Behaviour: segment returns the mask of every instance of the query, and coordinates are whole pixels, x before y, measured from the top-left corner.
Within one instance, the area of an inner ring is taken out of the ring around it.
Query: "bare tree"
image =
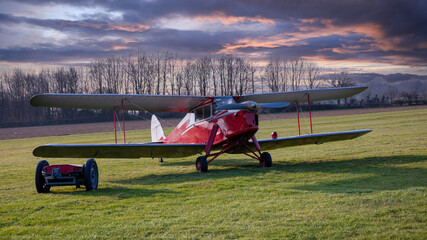
[[[8,99],[7,92],[5,86],[5,79],[9,77],[6,75],[8,74],[4,73],[0,75],[0,123],[1,123],[5,122],[6,118],[6,115],[7,111],[6,106],[8,105],[7,100]]]
[[[103,73],[103,69],[104,65],[103,63],[103,59],[99,59],[89,64],[89,73],[91,81],[95,84],[93,91],[93,93],[100,93],[100,94],[104,93]]]
[[[191,60],[186,60],[185,66],[184,69],[184,79],[185,94],[188,95],[192,95],[194,91],[195,82],[195,78],[196,66]]]
[[[340,72],[336,72],[329,75],[329,81],[331,86],[335,88],[344,87],[348,87],[353,86],[355,85],[355,81],[350,77],[348,71],[342,70]],[[340,105],[340,99],[338,99],[337,102],[338,105]],[[346,105],[348,98],[344,99]]]
[[[156,62],[156,67],[155,69],[157,73],[157,77],[156,88],[155,94],[159,95],[160,93],[161,74],[161,64],[160,66],[161,59],[160,52],[158,52],[157,55],[156,60],[155,58]]]
[[[265,69],[265,71],[264,75],[267,80],[267,84],[271,91],[274,92],[278,92],[279,90],[279,84],[280,64],[280,58],[276,57],[277,58],[272,58]]]
[[[211,74],[212,83],[211,85],[213,89],[213,95],[216,96],[218,95],[218,83],[217,68],[215,65],[217,62],[215,57],[211,57],[210,66],[210,70],[209,70]]]
[[[295,91],[300,89],[301,84],[304,73],[304,69],[305,61],[297,58],[291,58],[289,61],[289,74],[290,84],[291,90]]]
[[[306,85],[308,89],[315,89],[319,88],[320,84],[319,78],[320,74],[321,71],[319,66],[316,63],[312,62],[307,62],[305,65],[306,76],[306,80],[305,85]]]
[[[226,81],[226,95],[234,95],[233,92],[233,87],[235,80],[235,70],[234,63],[235,65],[234,59],[232,55],[227,55],[226,58],[226,70],[227,74]]]
[[[207,91],[209,87],[208,85],[208,81],[211,74],[210,75],[211,69],[211,58],[209,57],[204,57],[196,61],[196,69],[197,77],[198,81],[199,93],[202,96],[206,96],[208,92]]]
[[[252,63],[249,67],[250,76],[251,84],[252,94],[256,93],[255,92],[255,77],[256,69],[254,65],[253,67]]]
[[[223,96],[227,94],[227,81],[226,83],[227,76],[226,57],[225,55],[222,55],[217,58],[216,59],[216,64],[215,71],[218,76],[219,80],[219,85],[220,95]]]
[[[234,85],[235,87],[235,94],[240,95],[242,95],[247,92],[250,78],[250,64],[245,61],[244,59],[240,58],[236,58],[235,61],[235,75],[236,81]]]

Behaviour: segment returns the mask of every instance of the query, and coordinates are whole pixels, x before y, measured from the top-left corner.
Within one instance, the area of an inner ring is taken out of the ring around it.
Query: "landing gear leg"
[[[196,168],[198,172],[207,172],[208,170],[208,165],[207,158],[209,155],[212,149],[214,142],[216,134],[219,128],[217,124],[215,124],[212,128],[208,141],[206,145],[205,150],[206,155],[205,156],[201,156],[196,159]],[[209,161],[210,162],[218,156],[216,156]]]
[[[261,167],[271,167],[272,165],[272,160],[271,155],[267,152],[265,152],[261,153],[261,149],[259,144],[254,134],[252,137],[253,143],[256,149],[260,155],[258,158],[257,154],[253,151],[252,151],[250,147],[246,145],[244,146],[251,152],[256,156],[252,158],[254,158],[259,160]]]

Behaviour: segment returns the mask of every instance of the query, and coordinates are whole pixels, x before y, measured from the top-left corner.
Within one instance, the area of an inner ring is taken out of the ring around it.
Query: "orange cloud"
[[[410,49],[398,45],[403,41],[403,37],[387,37],[384,30],[380,24],[374,23],[367,23],[357,24],[342,26],[338,26],[333,24],[333,20],[329,19],[318,19],[301,19],[300,22],[305,24],[296,27],[301,32],[296,34],[296,37],[309,37],[307,36],[317,37],[333,35],[337,35],[348,36],[354,34],[354,33],[362,35],[373,38],[376,41],[372,43],[372,47],[386,51],[394,50],[395,51],[405,51]],[[317,22],[321,23],[324,26],[314,26],[306,25],[307,22],[312,24]]]
[[[240,40],[233,44],[226,44],[223,49],[222,49],[217,53],[222,54],[235,54],[239,53],[238,49],[241,48],[274,48],[284,46],[297,46],[308,45],[302,38],[295,37],[287,33],[265,37],[251,38],[245,38]]]
[[[278,34],[273,36],[253,38],[249,39],[245,38],[231,44],[227,44],[217,53],[232,54],[239,53],[238,49],[251,47],[256,48],[262,47],[267,48],[274,48],[282,46],[297,46],[306,45],[309,38],[324,37],[333,35],[350,36],[356,34],[360,34],[372,39],[362,39],[361,42],[369,43],[370,49],[357,49],[359,46],[348,45],[324,50],[331,50],[338,53],[351,53],[375,51],[379,49],[383,51],[405,51],[410,49],[398,45],[403,41],[403,37],[387,37],[384,30],[381,25],[374,23],[367,23],[344,26],[337,26],[333,24],[333,20],[329,19],[300,19],[301,24],[296,24],[297,32],[287,32]],[[314,26],[309,24],[319,23],[323,26]]]
[[[150,29],[150,26],[148,25],[139,24],[124,26],[126,25],[113,25],[109,24],[106,29],[107,30],[116,30],[130,32],[141,32]]]
[[[104,25],[100,24],[88,23],[84,22],[66,21],[60,21],[59,25],[61,26],[68,27],[80,27],[87,28],[98,29],[102,29]]]
[[[130,48],[131,47],[126,45],[130,43],[135,43],[139,41],[132,39],[127,39],[122,41],[118,44],[113,46],[112,48],[108,49],[108,51],[115,51],[119,50],[130,49]]]
[[[128,49],[130,48],[126,46],[122,46],[118,45],[117,46],[113,46],[110,50],[114,50],[114,51]]]
[[[105,23],[100,24],[96,23],[78,22],[72,21],[60,21],[60,25],[66,27],[79,27],[95,29],[102,30],[111,31],[115,30],[119,31],[134,32],[141,32],[146,30],[150,28],[150,26],[148,25],[138,24],[128,25],[118,24],[116,25],[112,23],[104,24]]]
[[[199,15],[193,18],[192,20],[196,21],[209,22],[214,22],[218,21],[224,24],[225,25],[229,25],[239,23],[244,21],[259,22],[265,24],[275,24],[275,21],[271,19],[265,18],[258,15],[254,17],[238,16],[229,16],[222,12],[215,12],[209,15]]]
[[[421,42],[418,46],[418,48],[423,48],[421,49],[426,48],[427,48],[427,42]]]

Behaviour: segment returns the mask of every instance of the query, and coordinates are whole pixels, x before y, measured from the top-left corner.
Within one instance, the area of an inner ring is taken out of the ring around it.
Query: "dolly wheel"
[[[260,163],[261,167],[271,167],[272,165],[272,160],[271,155],[267,152],[263,152],[261,155],[260,159]]]
[[[84,184],[86,188],[87,191],[93,190],[97,189],[98,185],[98,168],[95,160],[91,158],[90,159],[89,158],[84,166]]]
[[[42,173],[43,169],[45,166],[49,166],[49,163],[45,160],[41,160],[37,165],[35,175],[35,182],[36,188],[38,193],[47,193],[51,190],[50,189],[51,186],[48,186],[44,177]]]
[[[196,161],[196,168],[198,172],[207,172],[208,170],[208,164],[206,160],[206,157],[204,156],[199,156]]]

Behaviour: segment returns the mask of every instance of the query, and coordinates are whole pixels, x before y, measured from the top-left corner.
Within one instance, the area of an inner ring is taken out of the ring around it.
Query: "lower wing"
[[[266,150],[270,150],[287,147],[303,145],[312,144],[321,144],[327,142],[346,140],[353,139],[359,137],[372,131],[373,130],[366,129],[364,130],[360,130],[340,132],[328,133],[314,134],[298,136],[282,138],[272,139],[266,139],[258,141],[262,151]],[[255,147],[251,148],[255,149]]]
[[[150,143],[143,143],[139,144],[94,144],[86,145],[82,144],[72,145],[67,144],[65,145],[45,145],[37,147],[33,151],[33,155],[37,157],[56,158],[127,158],[156,157],[173,158],[190,156],[202,152],[205,148],[205,144],[172,144]]]
[[[198,153],[202,153],[205,148],[205,144],[172,144],[150,143],[144,143],[140,144],[91,144],[87,145],[83,144],[71,145],[45,145],[34,148],[33,155],[37,157],[56,158],[134,158],[151,157],[174,158],[190,156]],[[311,144],[319,144],[328,142],[352,139],[363,135],[373,130],[357,130],[352,131],[329,133],[315,134],[291,137],[272,139],[266,139],[258,141],[263,151],[287,147]],[[255,149],[252,142],[250,142],[254,151]]]

